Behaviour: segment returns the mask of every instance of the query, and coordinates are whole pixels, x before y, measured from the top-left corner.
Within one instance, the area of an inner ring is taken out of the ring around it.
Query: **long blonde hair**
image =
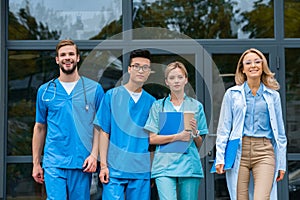
[[[275,78],[275,73],[272,73],[268,66],[267,60],[266,59],[262,52],[254,48],[249,48],[251,49],[246,50],[241,56],[238,62],[235,75],[235,81],[237,85],[242,85],[247,79],[246,75],[243,72],[243,60],[246,54],[247,55],[249,53],[254,53],[256,54],[263,60],[262,65],[262,71],[261,80],[266,87],[276,90],[278,90],[280,89],[280,85],[279,84]]]

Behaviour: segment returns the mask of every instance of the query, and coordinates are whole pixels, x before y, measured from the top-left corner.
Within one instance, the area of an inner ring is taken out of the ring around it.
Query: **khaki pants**
[[[272,187],[274,177],[275,169],[275,159],[273,147],[270,140],[265,138],[260,138],[250,137],[244,136],[242,142],[242,154],[239,171],[238,177],[237,192],[237,200],[249,200],[249,193],[248,189],[250,177],[250,171],[252,171],[254,183],[254,200],[266,200],[270,199],[270,195]]]

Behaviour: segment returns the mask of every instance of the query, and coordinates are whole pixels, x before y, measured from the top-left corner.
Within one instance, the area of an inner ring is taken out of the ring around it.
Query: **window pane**
[[[222,101],[225,90],[232,86],[235,85],[234,76],[236,68],[237,63],[240,56],[240,54],[213,54],[212,58],[217,67],[219,71],[215,73],[212,74],[219,77],[213,77],[213,130],[214,128],[213,133],[215,133],[216,134],[219,117],[221,106]],[[225,175],[216,175],[214,176],[215,180],[215,199],[218,200],[229,199],[229,194],[227,188],[223,186],[227,184],[226,183]],[[216,80],[221,79],[221,83],[222,81],[224,85],[224,89],[223,92],[219,85],[216,84],[220,81]]]
[[[274,38],[274,9],[273,0],[266,0],[262,1],[252,0],[247,1],[241,0],[212,1],[196,0],[192,1],[180,0],[133,0],[133,28],[152,27],[159,27],[168,29],[188,36],[195,39],[209,39],[236,38],[240,39],[261,38]],[[144,37],[155,38],[162,37],[159,34],[155,35],[145,33]],[[166,35],[164,39],[169,39]]]
[[[288,152],[291,153],[300,153],[300,117],[299,119],[300,113],[300,78],[299,80],[300,74],[300,58],[299,60],[300,49],[285,49],[286,71],[286,113],[287,111],[286,119],[287,123],[286,126],[287,130],[286,130],[288,137],[289,141],[289,145]]]
[[[54,58],[56,53],[47,51],[9,51],[8,60],[8,132],[7,155],[31,155],[31,144],[32,132],[35,119],[35,103],[37,88],[43,83],[57,76],[58,70]]]
[[[289,161],[288,164],[289,176],[288,174],[289,182],[289,200],[298,200],[300,195],[300,161]]]
[[[42,199],[46,199],[46,194],[44,186],[35,182],[31,175],[32,173],[32,164],[8,164],[7,167],[7,173],[6,189],[7,199],[13,199],[17,200],[26,199],[38,200]]]
[[[122,32],[122,0],[92,0],[88,1],[74,0],[46,0],[42,1],[38,0],[9,0],[9,19],[8,38],[11,40],[52,40],[65,39],[82,40],[105,39],[111,36]]]
[[[83,61],[81,65],[80,64],[79,74],[88,77],[100,83],[105,91],[114,87],[120,85],[123,77],[123,68],[122,70],[123,62],[122,50],[99,50],[95,49],[90,52],[86,52],[83,57]]]
[[[300,38],[300,1],[298,0],[285,0],[284,3],[284,19],[285,37],[288,38]]]
[[[9,51],[8,64],[8,130],[7,155],[31,155],[31,145],[32,133],[35,120],[35,105],[37,89],[42,84],[58,76],[59,71],[55,59],[55,51]],[[113,50],[115,51],[92,51],[91,53],[87,51],[81,51],[81,62],[79,63],[80,69],[80,74],[92,79],[100,82],[105,90],[114,87],[122,76],[122,63],[119,59],[121,51]],[[103,55],[97,58],[96,54]]]
[[[213,54],[213,60],[217,67],[218,71],[212,74],[220,77],[213,77],[214,82],[213,83],[213,99],[214,105],[213,109],[214,121],[213,128],[214,128],[213,132],[216,133],[221,105],[223,98],[224,93],[226,89],[235,85],[234,74],[235,76],[236,66],[240,56],[240,54]],[[224,85],[225,90],[221,91],[221,89],[218,84],[218,79],[221,79],[221,81]]]

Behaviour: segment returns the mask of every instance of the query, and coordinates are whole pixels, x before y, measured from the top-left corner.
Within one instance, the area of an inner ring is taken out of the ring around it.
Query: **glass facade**
[[[55,53],[44,51],[45,52],[37,51],[8,51],[8,58],[8,112],[7,155],[12,156],[27,155],[31,155],[31,143],[32,133],[35,117],[35,100],[38,87],[43,83],[55,77],[58,73],[58,69],[55,62]]]
[[[177,0],[172,1],[168,0],[147,0],[143,1],[137,0],[133,0],[133,28],[152,27],[159,27],[164,28],[184,34],[194,39],[226,39],[233,38],[238,39],[261,38],[274,38],[274,2],[269,0],[259,1],[252,0],[248,1],[227,0],[219,1],[211,1],[195,0],[193,1]]]
[[[300,192],[300,177],[299,173],[300,169],[300,162],[298,161],[289,161],[288,165],[289,175],[289,188],[288,186],[289,194],[289,200],[295,200],[299,198]]]
[[[8,200],[13,199],[32,199],[30,200],[46,199],[46,193],[45,188],[43,185],[36,183],[35,182],[31,176],[32,169],[32,165],[30,164],[10,164],[8,165],[7,166],[7,181],[6,179],[7,185],[6,190],[7,198]]]
[[[300,107],[299,58],[300,50],[299,11],[300,2],[296,0],[275,1],[271,0],[231,0],[213,1],[195,0],[191,1],[179,0],[134,0],[130,1],[114,0],[87,0],[83,2],[78,0],[4,0],[0,5],[1,13],[5,13],[5,23],[1,23],[0,33],[3,43],[0,50],[1,55],[1,80],[4,85],[0,91],[1,103],[4,107],[0,119],[4,124],[0,132],[4,139],[0,146],[4,146],[6,150],[0,150],[0,164],[3,164],[3,173],[0,178],[0,198],[9,199],[46,199],[45,187],[35,183],[31,176],[32,165],[31,148],[32,131],[35,119],[35,102],[37,89],[42,84],[58,76],[58,67],[55,61],[55,46],[60,39],[74,39],[81,50],[80,74],[99,82],[106,91],[127,81],[128,53],[133,48],[148,48],[152,54],[152,74],[143,88],[157,98],[161,98],[170,93],[165,85],[163,71],[167,64],[176,60],[183,62],[186,66],[189,74],[189,84],[185,93],[196,98],[203,103],[207,117],[210,133],[200,152],[204,169],[206,173],[200,187],[199,199],[215,199],[220,200],[229,199],[224,176],[209,173],[215,153],[214,143],[221,103],[225,90],[234,85],[234,74],[239,57],[244,50],[252,47],[260,49],[267,57],[270,66],[281,86],[280,91],[288,140],[288,165],[286,177],[279,186],[279,199],[297,199],[300,191],[299,171],[300,155],[300,134],[299,123]],[[101,199],[101,185],[98,181],[97,174],[93,174],[91,196],[92,200]],[[213,64],[204,58],[211,57]]]
[[[9,31],[8,38],[11,40],[58,40],[62,39],[85,40],[96,40],[105,39],[122,31],[122,0],[101,1],[93,0],[88,0],[83,3],[79,0],[64,0],[63,2],[59,0],[45,0],[41,1],[37,0],[22,1],[16,0],[9,0],[9,16],[8,20],[9,26]]]
[[[300,73],[300,66],[299,68],[300,61],[299,56],[300,48],[286,48],[285,51],[286,75],[285,73],[286,79],[286,108],[287,116],[286,114],[287,121],[286,125],[287,129],[287,133],[289,144],[288,151],[291,155],[300,153],[300,138],[299,134],[300,128],[299,123],[300,125],[300,79],[299,81]],[[289,176],[288,174],[289,180],[289,199],[294,200],[298,199],[300,192],[300,173],[299,171],[300,167],[300,163],[298,159],[291,159],[288,164]]]
[[[299,0],[285,0],[284,3],[284,25],[285,37],[288,38],[299,38],[300,36],[300,4]]]
[[[300,153],[300,137],[299,133],[300,129],[300,86],[300,61],[299,57],[300,49],[291,49],[289,48],[285,50],[286,68],[286,86],[285,84],[286,90],[286,106],[287,114],[286,118],[287,123],[286,125],[287,129],[287,133],[289,141],[289,145],[288,152],[291,153]]]
[[[213,94],[213,103],[214,101],[213,108],[214,113],[213,124],[213,132],[216,133],[217,129],[219,116],[219,112],[221,108],[222,98],[226,89],[227,89],[235,84],[234,80],[234,76],[236,68],[236,63],[238,62],[239,56],[240,55],[232,54],[214,54],[213,59],[219,71],[220,72],[215,74],[219,77],[213,77],[213,80],[219,79],[223,82],[225,89],[225,90],[221,91],[217,89],[219,88],[216,81],[215,81],[213,86],[214,90],[216,90]],[[215,199],[229,199],[229,194],[227,190],[224,190],[224,185],[226,185],[226,182],[225,175],[217,175],[214,177],[215,191],[214,189],[215,195]]]

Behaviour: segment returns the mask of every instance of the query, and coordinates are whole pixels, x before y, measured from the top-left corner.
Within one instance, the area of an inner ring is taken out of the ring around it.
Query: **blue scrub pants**
[[[108,183],[103,185],[102,200],[122,200],[126,199],[131,200],[150,200],[150,179],[122,179],[110,177]]]
[[[198,192],[201,180],[201,178],[191,177],[159,177],[155,179],[156,183],[160,200],[177,200],[175,199],[182,200],[198,200]],[[178,194],[178,199],[177,197]]]
[[[44,176],[47,196],[47,200],[75,200],[73,199],[80,200],[90,200],[90,195],[91,173],[86,173],[79,169],[71,169],[51,168],[44,168]]]

